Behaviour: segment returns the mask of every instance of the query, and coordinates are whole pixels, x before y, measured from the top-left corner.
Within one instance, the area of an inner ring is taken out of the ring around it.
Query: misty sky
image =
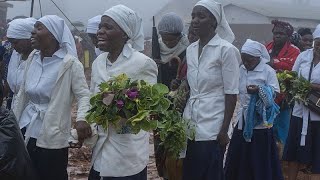
[[[144,21],[144,28],[146,33],[149,34],[151,30],[152,23],[151,18],[167,4],[175,0],[53,0],[62,9],[71,21],[80,21],[86,24],[87,20],[92,17],[96,15],[101,14],[107,9],[114,5],[123,4],[139,12],[142,17]],[[279,6],[279,5],[286,7],[301,7],[302,10],[306,10],[310,7],[318,6],[320,9],[320,0],[254,0],[217,0],[224,3],[228,2],[249,3],[257,3],[262,6],[268,3],[268,8],[270,5]],[[15,6],[8,9],[8,18],[12,18],[20,15],[29,16],[30,12],[30,8],[31,0],[27,0],[26,2],[9,2]],[[62,17],[62,15],[50,0],[41,0],[43,15],[52,14],[56,14]],[[35,0],[34,17],[40,17],[40,14],[38,0]],[[194,6],[193,1],[189,0],[184,0],[185,3],[181,4],[181,6],[186,6],[190,7]],[[291,9],[283,9],[289,11]]]

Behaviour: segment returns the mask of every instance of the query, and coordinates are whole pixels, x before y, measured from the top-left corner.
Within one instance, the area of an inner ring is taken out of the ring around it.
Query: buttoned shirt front
[[[239,94],[239,63],[242,61],[238,49],[228,42],[220,38],[218,34],[211,39],[207,45],[205,45],[200,56],[199,55],[199,40],[188,47],[186,56],[188,69],[187,70],[187,77],[190,88],[190,97],[184,111],[184,118],[191,121],[195,127],[195,140],[199,141],[216,140],[217,136],[220,131],[224,119],[225,105],[225,94]]]

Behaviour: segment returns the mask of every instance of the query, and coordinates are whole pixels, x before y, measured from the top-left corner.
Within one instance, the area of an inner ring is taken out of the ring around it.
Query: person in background
[[[177,77],[178,68],[181,66],[181,63],[185,57],[187,47],[188,47],[189,43],[188,36],[183,33],[184,25],[183,21],[176,13],[170,12],[172,13],[165,14],[161,19],[158,25],[158,31],[160,35],[159,41],[160,47],[160,51],[161,59],[157,60],[159,64],[159,69],[161,75],[162,83],[169,87],[170,87],[171,81]]]
[[[298,32],[294,31],[290,39],[290,42],[301,50],[300,47],[301,36],[300,35]]]
[[[2,43],[3,48],[4,46],[5,51],[2,57],[3,59],[3,69],[4,73],[2,79],[3,77],[4,85],[4,95],[6,103],[6,107],[9,109],[11,109],[11,103],[13,95],[13,94],[10,90],[10,89],[9,85],[7,81],[8,69],[9,64],[13,50],[11,43],[8,41],[7,37],[5,37],[3,42]]]
[[[144,37],[141,17],[134,11],[123,5],[117,5],[109,9],[103,14],[97,35],[98,39],[98,46],[104,53],[97,57],[92,66],[91,84],[90,89],[92,94],[100,93],[99,86],[102,82],[106,82],[114,77],[124,73],[133,80],[143,80],[154,85],[157,81],[157,64],[151,59],[138,51],[144,50]],[[147,166],[149,159],[149,132],[141,130],[138,134],[133,134],[125,125],[119,133],[113,126],[109,126],[107,131],[102,126],[98,126],[98,140],[93,149],[92,162],[92,167],[89,174],[89,180],[147,180]]]
[[[97,57],[98,56],[104,52],[99,49],[97,43],[98,45],[97,33],[99,29],[99,23],[100,25],[102,15],[98,15],[88,20],[87,25],[86,32],[90,38],[95,47],[95,52]]]
[[[90,126],[85,120],[85,116],[90,107],[89,101],[90,95],[86,81],[82,64],[77,58],[77,52],[74,40],[70,30],[63,19],[55,15],[48,15],[41,18],[35,23],[31,38],[32,48],[37,49],[27,63],[25,71],[24,79],[17,97],[17,102],[14,111],[20,127],[26,127],[25,140],[33,165],[39,180],[68,180],[68,175],[67,171],[69,139],[71,127],[71,114],[74,98],[76,98],[78,107],[77,116],[75,124],[79,138],[80,144],[86,138],[91,136],[91,130]]]
[[[296,59],[300,52],[300,50],[290,42],[290,37],[292,36],[293,32],[293,28],[289,23],[276,20],[273,20],[272,23],[274,26],[272,30],[273,36],[273,41],[266,45],[266,47],[270,55],[271,59],[269,64],[277,71],[281,71],[286,70],[292,71],[291,70]]]
[[[301,52],[306,51],[304,50],[311,49],[313,46],[313,35],[311,29],[307,28],[300,28],[297,33],[301,36],[299,44],[299,46],[298,46]]]
[[[183,32],[184,24],[182,19],[175,13],[171,12],[164,15],[161,19],[158,25],[158,31],[160,35],[159,42],[161,59],[157,61],[159,65],[159,75],[161,75],[161,82],[170,88],[173,80],[176,80],[180,77],[177,77],[178,73],[182,66],[182,63],[185,59],[186,49],[189,44],[188,37]],[[154,132],[154,144],[156,163],[159,176],[169,180],[173,179],[178,172],[182,172],[181,168],[182,166],[182,161],[178,161],[171,159],[166,158],[163,146],[158,145],[161,143],[160,138],[156,132]],[[181,174],[177,175],[181,178]]]
[[[31,43],[31,33],[34,27],[36,19],[32,18],[28,18],[24,19],[16,19],[10,22],[7,32],[7,36],[10,43],[11,43],[14,50],[11,57],[9,64],[8,69],[7,81],[11,90],[13,93],[13,98],[11,107],[13,110],[16,96],[19,92],[20,86],[23,80],[24,70],[26,66],[26,62],[30,55],[33,50]]]
[[[178,72],[177,77],[176,79],[172,80],[170,88],[173,91],[177,90],[183,80],[186,80],[187,70],[187,61],[185,57],[182,62]],[[191,44],[199,40],[199,38],[195,33],[195,32],[190,24],[188,31],[188,39]]]
[[[186,53],[187,65],[187,78],[190,88],[190,97],[184,110],[184,118],[189,119],[195,128],[195,140],[188,140],[185,158],[183,164],[183,180],[193,180],[197,179],[206,180],[212,179],[217,180],[223,180],[223,162],[226,145],[229,143],[228,129],[236,105],[239,83],[239,65],[241,61],[241,57],[237,48],[231,44],[235,37],[226,19],[222,5],[212,0],[201,0],[193,7],[191,25],[196,34],[199,36],[199,40],[189,46]]]
[[[293,27],[289,23],[277,20],[273,20],[272,23],[274,26],[272,30],[273,36],[273,41],[266,45],[266,47],[270,55],[271,59],[269,65],[274,68],[276,72],[280,72],[286,70],[291,71],[294,64],[298,55],[300,54],[300,50],[290,42],[290,38],[293,33]],[[290,119],[292,107],[286,100],[286,96],[285,92],[280,92],[277,96],[275,100],[280,107],[280,113],[275,120],[273,127],[279,151],[280,157],[281,158],[284,144],[285,144],[289,129]]]
[[[274,114],[270,113],[267,114],[267,118],[272,122],[276,116],[276,112],[279,112],[279,106],[276,105],[274,101],[276,94],[280,92],[280,89],[275,70],[265,63],[270,62],[270,57],[264,45],[258,42],[248,39],[243,46],[241,50],[242,61],[243,63],[240,68],[240,84],[239,88],[240,94],[240,106],[237,117],[238,121],[238,124],[235,129],[227,153],[225,169],[225,180],[283,180],[279,158],[276,143],[273,134],[273,129],[265,125],[261,113],[257,116],[251,116],[251,112],[255,113],[260,111],[255,107],[258,101],[262,102],[260,94],[265,95],[267,102],[271,104],[269,105],[262,103],[260,105],[266,108],[270,112],[275,112]],[[256,122],[256,125],[250,126]],[[259,97],[254,100],[255,96]]]
[[[81,41],[82,41],[82,38],[79,36],[74,36],[74,40],[76,45],[77,52],[77,56],[80,61],[83,62],[84,58],[84,53]]]
[[[289,162],[288,173],[288,180],[296,180],[299,171],[303,165],[311,166],[311,173],[316,174],[318,179],[320,175],[320,115],[312,111],[306,106],[301,102],[296,102],[293,109],[292,116],[288,138],[285,147],[284,151],[283,160],[287,161]],[[313,34],[314,42],[314,47],[303,52],[299,55],[293,67],[293,71],[297,72],[300,77],[303,77],[311,82],[311,89],[320,93],[320,26],[319,24]]]

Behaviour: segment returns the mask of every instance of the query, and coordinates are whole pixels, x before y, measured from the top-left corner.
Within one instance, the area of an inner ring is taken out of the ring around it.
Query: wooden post
[[[34,0],[31,1],[31,6],[30,17],[33,17],[33,13],[34,5]]]

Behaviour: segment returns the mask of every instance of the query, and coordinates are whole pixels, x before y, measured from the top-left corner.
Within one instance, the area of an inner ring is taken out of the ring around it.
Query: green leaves
[[[169,92],[169,88],[162,84],[156,84],[152,85],[142,80],[133,81],[124,74],[120,74],[119,76],[113,77],[109,82],[104,82],[99,85],[100,93],[98,93],[89,100],[92,107],[88,112],[86,118],[89,123],[96,123],[106,129],[111,125],[115,126],[119,133],[130,133],[137,134],[142,130],[146,131],[157,130],[160,135],[162,143],[170,156],[178,158],[179,153],[186,147],[187,132],[190,128],[188,122],[183,119],[181,113],[175,110],[170,110],[172,103],[167,97]],[[108,98],[111,94],[113,98]],[[121,106],[116,102],[121,102]],[[129,131],[121,131],[124,129]]]

